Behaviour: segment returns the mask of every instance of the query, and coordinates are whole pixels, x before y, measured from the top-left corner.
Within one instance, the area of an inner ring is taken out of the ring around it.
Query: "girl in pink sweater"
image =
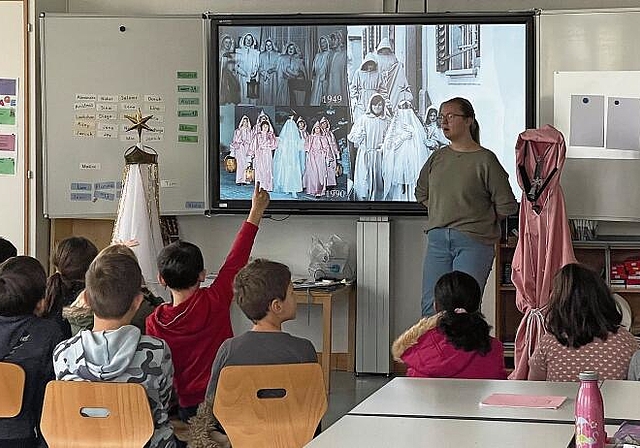
[[[477,282],[471,275],[458,271],[454,271],[442,276],[436,284],[434,289],[435,303],[437,314],[428,318],[423,318],[399,337],[392,346],[392,353],[395,359],[408,365],[407,374],[414,377],[483,379],[506,379],[502,343],[489,335],[490,327],[480,311],[481,291]]]

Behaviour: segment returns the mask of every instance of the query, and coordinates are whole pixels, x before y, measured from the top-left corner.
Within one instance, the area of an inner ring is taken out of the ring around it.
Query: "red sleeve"
[[[245,221],[242,225],[233,243],[225,261],[219,271],[217,278],[208,288],[217,291],[212,296],[217,298],[222,301],[229,307],[233,299],[233,293],[232,286],[236,273],[247,264],[258,229],[256,225]]]

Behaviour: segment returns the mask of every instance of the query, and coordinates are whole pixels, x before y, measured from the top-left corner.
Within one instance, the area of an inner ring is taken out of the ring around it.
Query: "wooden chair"
[[[112,447],[127,448],[142,448],[150,439],[154,430],[154,426],[146,391],[140,384],[78,381],[50,381],[46,388],[41,423],[41,431],[50,448]]]
[[[0,418],[9,418],[17,416],[21,412],[22,405],[25,382],[25,373],[21,366],[15,364],[4,362],[0,362]]]
[[[234,448],[300,448],[312,439],[320,421],[327,408],[327,400],[321,368],[317,363],[301,364],[240,366],[228,366],[222,369],[216,390],[213,408],[214,414],[225,430]]]

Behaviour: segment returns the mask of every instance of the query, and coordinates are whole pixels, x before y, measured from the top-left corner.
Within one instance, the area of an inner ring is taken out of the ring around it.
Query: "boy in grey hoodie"
[[[53,356],[55,374],[57,380],[77,380],[139,383],[145,387],[153,417],[155,429],[148,448],[174,448],[176,443],[168,416],[168,410],[173,377],[173,367],[170,350],[164,341],[154,337],[141,335],[140,330],[130,324],[143,299],[141,288],[143,278],[137,261],[126,255],[113,253],[100,256],[94,260],[87,271],[85,297],[94,314],[93,330],[83,330],[72,338],[62,342],[55,348]]]

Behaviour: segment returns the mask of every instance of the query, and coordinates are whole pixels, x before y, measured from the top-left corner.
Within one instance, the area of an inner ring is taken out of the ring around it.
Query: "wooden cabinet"
[[[495,329],[497,338],[503,342],[508,366],[512,366],[513,350],[513,344],[518,326],[523,316],[518,310],[515,303],[515,289],[510,279],[510,268],[516,244],[512,241],[508,243],[502,242],[496,246],[496,264],[497,268],[496,283]],[[607,283],[611,285],[611,267],[632,260],[640,260],[640,240],[600,240],[596,241],[574,241],[574,252],[578,261],[589,266],[602,275]],[[640,286],[614,285],[611,290],[620,295],[628,302],[631,309],[632,319],[631,332],[637,336],[640,335]]]

